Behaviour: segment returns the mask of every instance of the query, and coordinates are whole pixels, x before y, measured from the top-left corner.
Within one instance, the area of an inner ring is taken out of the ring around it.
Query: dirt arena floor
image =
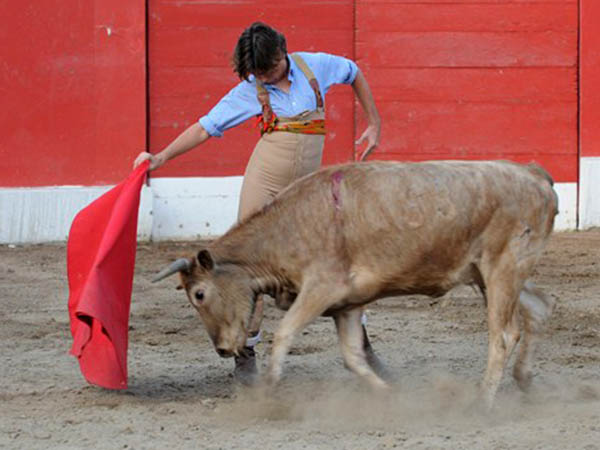
[[[538,350],[532,392],[522,395],[507,370],[493,412],[487,416],[474,412],[472,406],[487,354],[486,315],[481,297],[471,288],[456,289],[440,299],[413,297],[386,299],[370,306],[368,328],[375,348],[396,378],[390,391],[383,394],[374,393],[343,367],[331,319],[320,319],[301,334],[287,359],[282,384],[267,395],[236,386],[231,376],[233,361],[218,358],[197,316],[172,279],[152,285],[149,278],[161,266],[176,257],[195,253],[198,243],[139,245],[130,318],[129,390],[111,391],[86,384],[76,360],[67,354],[71,344],[67,310],[68,293],[64,245],[0,246],[0,447],[14,449],[82,448],[173,449],[187,448],[210,449],[332,448],[347,449],[429,448],[488,449],[600,449],[600,231],[554,234],[534,277],[536,284],[557,299],[557,305]],[[259,347],[261,370],[265,367],[273,333],[282,314],[269,303],[264,325],[265,339]]]

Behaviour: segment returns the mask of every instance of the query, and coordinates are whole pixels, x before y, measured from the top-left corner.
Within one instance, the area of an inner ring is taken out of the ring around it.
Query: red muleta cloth
[[[144,163],[138,167],[121,183],[97,199],[77,214],[71,226],[67,247],[67,268],[69,287],[68,306],[73,343],[70,353],[78,358],[81,371],[88,382],[110,389],[127,389],[127,363],[128,325],[135,260],[138,212],[141,188],[145,180],[149,163]]]

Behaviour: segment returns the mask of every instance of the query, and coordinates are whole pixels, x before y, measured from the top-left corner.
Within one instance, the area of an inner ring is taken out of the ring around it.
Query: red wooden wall
[[[151,152],[159,151],[181,132],[204,114],[239,81],[231,69],[230,59],[241,32],[255,20],[264,21],[285,34],[289,51],[324,51],[353,58],[353,31],[354,17],[353,0],[303,1],[282,0],[277,2],[262,0],[234,2],[182,2],[178,0],[149,0],[150,139]],[[183,176],[242,175],[247,162],[259,135],[250,121],[226,132],[223,137],[210,139],[205,145],[174,160],[152,175],[159,176]],[[327,115],[329,131],[324,158],[325,163],[351,159],[353,149],[353,94],[350,86],[335,86],[327,95]]]
[[[374,157],[381,159],[419,160],[434,159],[489,159],[502,158],[525,162],[535,160],[548,167],[557,181],[577,181],[577,147],[577,57],[578,5],[576,1],[474,1],[426,0],[419,2],[400,0],[356,0],[356,57],[371,84],[382,116],[385,120],[381,147]]]
[[[0,111],[0,186],[37,186],[78,184],[91,185],[116,183],[129,172],[134,155],[146,147],[145,84],[145,0],[122,1],[116,0],[42,0],[34,2],[3,1],[0,21],[2,104]]]
[[[580,14],[581,26],[580,85],[580,145],[582,157],[600,157],[600,33],[600,0],[585,0],[581,2]]]
[[[574,0],[460,0],[388,0],[272,1],[259,0],[184,2],[177,0],[66,0],[31,2],[4,1],[0,30],[3,47],[0,69],[3,99],[0,115],[0,186],[94,185],[118,182],[129,172],[134,155],[146,147],[147,131],[150,150],[157,151],[208,110],[237,82],[228,63],[240,31],[254,20],[264,20],[287,34],[289,50],[327,51],[355,58],[368,77],[384,122],[382,142],[374,158],[416,160],[436,158],[506,158],[522,161],[537,160],[549,168],[558,181],[577,181],[578,142],[577,63],[578,2]],[[257,131],[247,123],[170,163],[155,176],[241,175],[257,137]],[[597,125],[587,119],[600,111],[598,51],[600,44],[594,34],[599,2],[585,0],[582,12],[582,55],[588,63],[582,67],[581,115],[583,155],[600,155]],[[337,86],[327,96],[329,130],[324,163],[347,160],[353,155],[353,139],[364,127],[361,109],[355,106],[350,86]],[[148,13],[148,41],[144,39]],[[146,85],[146,62],[150,84]]]

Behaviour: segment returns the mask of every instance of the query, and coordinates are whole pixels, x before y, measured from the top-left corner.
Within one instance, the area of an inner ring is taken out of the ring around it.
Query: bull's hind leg
[[[303,285],[295,301],[287,312],[282,320],[278,329],[275,334],[272,353],[269,364],[268,375],[268,380],[272,385],[280,379],[283,361],[289,350],[295,336],[299,332],[307,325],[322,314],[328,309],[348,296],[349,291],[348,286],[343,283],[332,284],[330,280],[325,280],[315,277],[315,279],[307,280]]]
[[[379,388],[387,387],[387,385],[373,370],[367,362],[364,347],[364,334],[361,322],[362,308],[356,308],[351,310],[339,313],[334,316],[342,354],[346,365],[352,371],[366,380],[373,386]]]
[[[523,320],[523,336],[521,340],[517,357],[513,371],[513,375],[518,385],[522,390],[526,390],[531,385],[532,375],[532,363],[534,352],[534,347],[537,340],[543,324],[548,319],[552,312],[554,304],[553,299],[546,295],[529,281],[527,281],[519,296],[519,308],[520,314]]]

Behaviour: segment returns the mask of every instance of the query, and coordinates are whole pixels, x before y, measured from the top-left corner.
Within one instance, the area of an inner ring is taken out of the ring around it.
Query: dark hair
[[[266,72],[272,69],[276,64],[279,56],[284,56],[287,54],[286,41],[284,35],[266,24],[260,22],[256,22],[244,30],[239,38],[233,54],[232,63],[234,71],[237,73],[240,79],[247,80],[249,75],[259,72]]]

